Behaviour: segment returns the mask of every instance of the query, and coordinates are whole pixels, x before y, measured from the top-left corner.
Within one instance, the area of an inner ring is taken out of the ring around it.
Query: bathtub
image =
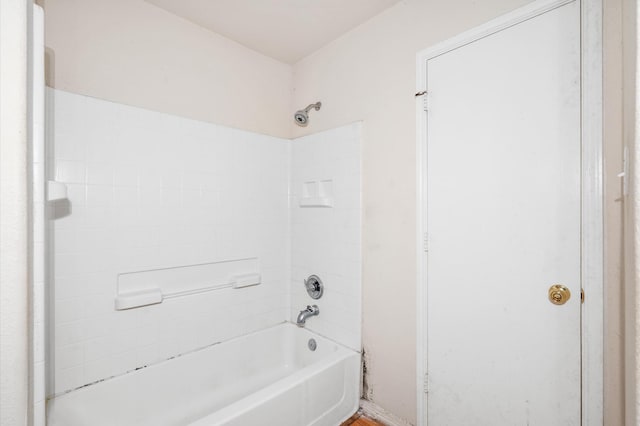
[[[283,324],[224,342],[58,396],[48,401],[48,426],[152,426],[171,425],[212,426],[216,425],[259,426],[336,426],[354,414],[359,405],[360,354],[290,323]],[[310,338],[316,341],[315,352],[308,347]]]

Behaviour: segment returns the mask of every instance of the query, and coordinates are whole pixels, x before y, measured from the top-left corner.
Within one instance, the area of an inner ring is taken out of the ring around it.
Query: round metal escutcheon
[[[312,299],[319,299],[323,295],[323,291],[324,287],[322,282],[320,278],[316,275],[310,275],[304,282],[307,292]]]
[[[308,342],[308,347],[311,351],[315,351],[317,347],[317,342],[314,340],[316,339],[311,338]]]

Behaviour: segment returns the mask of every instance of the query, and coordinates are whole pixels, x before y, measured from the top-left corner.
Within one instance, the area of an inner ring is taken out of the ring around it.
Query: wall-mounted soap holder
[[[302,194],[299,203],[300,207],[333,207],[333,180],[319,180],[317,181],[310,181],[302,183]]]
[[[47,181],[47,201],[56,201],[65,199],[68,197],[67,192],[67,186],[63,182],[51,181]]]

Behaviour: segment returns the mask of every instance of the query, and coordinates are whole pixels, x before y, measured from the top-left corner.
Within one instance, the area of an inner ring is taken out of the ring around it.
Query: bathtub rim
[[[74,388],[50,395],[45,397],[45,402],[47,406],[53,401],[57,399],[93,386],[117,379],[122,378],[134,373],[141,373],[151,367],[158,367],[170,361],[174,360],[215,347],[221,344],[230,343],[258,333],[265,332],[271,329],[284,326],[295,330],[300,329],[309,333],[327,340],[335,344],[341,349],[345,349],[358,354],[362,354],[362,347],[360,344],[360,350],[356,350],[345,345],[323,334],[298,326],[290,320],[286,320],[273,324],[263,328],[212,343],[181,353],[172,356],[146,365],[136,367],[121,373],[103,378]]]
[[[325,370],[332,366],[342,362],[346,362],[348,358],[355,357],[359,357],[359,353],[351,349],[338,344],[340,346],[340,350],[311,365],[296,371],[292,374],[287,376],[232,403],[219,410],[209,414],[188,424],[187,426],[215,426],[231,420],[236,417],[258,407],[262,403],[269,398],[281,394],[295,386],[304,383],[308,378]],[[358,410],[359,406],[359,397],[355,399],[355,406],[350,414],[341,421],[346,420]],[[346,390],[343,394],[341,401],[346,397]],[[356,387],[359,393],[359,386]]]

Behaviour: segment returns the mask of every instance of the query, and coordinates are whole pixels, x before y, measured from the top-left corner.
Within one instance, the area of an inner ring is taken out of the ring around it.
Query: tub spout
[[[307,319],[308,318],[312,316],[316,316],[319,315],[319,309],[317,305],[312,305],[314,306],[307,306],[307,308],[301,311],[300,312],[297,318],[296,324],[300,327],[304,327]]]

